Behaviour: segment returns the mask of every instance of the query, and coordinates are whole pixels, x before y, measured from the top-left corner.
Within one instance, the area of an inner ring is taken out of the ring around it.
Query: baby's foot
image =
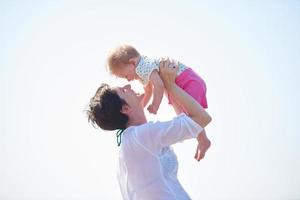
[[[198,144],[195,156],[194,158],[198,161],[199,161],[205,157],[205,155],[206,151],[210,148],[211,144],[210,140],[208,139],[204,140],[203,140],[200,142]]]

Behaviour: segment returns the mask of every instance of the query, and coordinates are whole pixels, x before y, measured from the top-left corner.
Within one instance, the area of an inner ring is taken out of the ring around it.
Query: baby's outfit
[[[206,94],[206,85],[203,79],[190,68],[179,62],[179,70],[176,78],[175,81],[176,84],[190,95],[204,108],[208,107],[207,103]],[[159,66],[160,60],[158,59],[153,59],[149,58],[146,56],[141,56],[138,65],[137,65],[135,70],[140,79],[140,81],[145,87],[149,82],[150,76],[154,69],[155,70],[159,71]],[[174,101],[170,95],[168,95],[169,103],[169,104],[173,104]]]

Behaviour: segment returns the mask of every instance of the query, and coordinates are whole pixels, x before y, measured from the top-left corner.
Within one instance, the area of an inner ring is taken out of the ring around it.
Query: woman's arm
[[[186,111],[188,116],[194,121],[204,128],[211,120],[211,118],[209,114],[204,110],[200,104],[184,91],[179,87],[175,84],[175,80],[178,69],[178,65],[177,65],[173,62],[168,61],[170,60],[165,60],[161,62],[160,63],[160,76],[162,79],[164,83],[165,88],[180,105],[184,107]]]
[[[163,97],[164,91],[164,84],[162,80],[159,75],[158,71],[156,70],[155,70],[151,73],[150,78],[150,80],[153,85],[153,97],[152,102],[147,109],[151,113],[156,114],[159,107],[161,103]]]

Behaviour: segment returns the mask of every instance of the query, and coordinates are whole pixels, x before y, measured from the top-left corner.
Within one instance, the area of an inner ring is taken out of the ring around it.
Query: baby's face
[[[130,81],[134,80],[136,76],[135,67],[133,64],[121,64],[118,68],[114,73],[114,75],[116,75],[118,77],[128,79],[126,80]]]

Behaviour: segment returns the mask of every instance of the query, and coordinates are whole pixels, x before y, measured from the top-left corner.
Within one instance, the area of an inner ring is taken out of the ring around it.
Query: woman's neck
[[[143,112],[139,114],[135,114],[131,116],[129,116],[129,120],[127,124],[127,127],[134,126],[142,125],[143,124],[147,123],[147,120],[145,116],[144,112]]]

